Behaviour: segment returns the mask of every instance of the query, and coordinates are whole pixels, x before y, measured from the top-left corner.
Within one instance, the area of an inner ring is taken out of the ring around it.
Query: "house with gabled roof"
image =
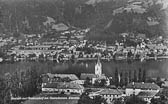
[[[137,95],[137,96],[145,101],[149,103],[151,103],[151,99],[155,97],[155,95],[159,92],[147,91],[143,91],[141,92]]]
[[[100,96],[101,96],[109,102],[113,101],[113,99],[121,98],[122,96],[122,92],[117,89],[100,89],[99,91],[93,92],[88,95],[92,98],[99,95]]]
[[[56,74],[46,73],[48,74],[44,74],[40,75],[42,76],[42,84],[54,82],[58,82],[59,80],[68,79],[69,79],[69,81],[79,80],[78,79],[78,77],[74,74]]]
[[[69,94],[73,93],[82,94],[84,90],[84,87],[78,84],[69,82],[56,82],[52,83],[48,83],[42,87],[42,92],[46,93],[44,92],[51,93],[56,93],[61,94],[62,93]]]
[[[126,96],[137,95],[141,92],[145,92],[143,91],[147,92],[145,91],[152,92],[154,93],[154,92],[158,93],[160,89],[160,87],[154,83],[149,83],[139,82],[135,82],[137,83],[131,82],[133,83],[129,83],[126,87]]]

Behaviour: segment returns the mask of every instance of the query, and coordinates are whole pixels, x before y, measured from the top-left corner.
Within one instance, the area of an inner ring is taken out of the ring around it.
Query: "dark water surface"
[[[25,62],[7,63],[1,63],[0,66],[0,74],[3,75],[8,72],[11,73],[15,71],[25,70],[32,69],[30,68],[36,69],[39,74],[50,72],[53,73],[71,73],[79,75],[83,72],[88,73],[94,73],[94,66],[96,62],[94,61],[90,62],[83,62],[74,64],[70,63],[63,63],[45,62]],[[138,70],[140,67],[142,70],[146,70],[147,74],[147,76],[154,77],[159,77],[157,76],[168,78],[168,59],[164,59],[166,60],[154,61],[156,60],[144,61],[145,62],[136,61],[129,63],[125,61],[118,61],[102,62],[103,68],[103,73],[107,75],[108,76],[114,76],[115,69],[117,68],[119,71],[120,72],[127,72],[130,70]]]

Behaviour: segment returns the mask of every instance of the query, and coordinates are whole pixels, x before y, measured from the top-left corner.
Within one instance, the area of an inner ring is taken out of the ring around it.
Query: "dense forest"
[[[161,35],[166,36],[168,31],[167,24],[168,26],[167,19],[167,0],[46,0],[0,0],[1,22],[0,28],[0,32],[14,32],[18,31],[24,33],[40,33],[45,31],[48,25],[58,24],[59,23],[63,23],[70,27],[87,28],[91,28],[88,37],[93,38],[101,38],[105,36],[110,37],[114,37],[120,33],[124,32],[143,33],[150,37]],[[48,20],[49,24],[45,24]],[[52,21],[53,24],[51,24],[49,21]]]

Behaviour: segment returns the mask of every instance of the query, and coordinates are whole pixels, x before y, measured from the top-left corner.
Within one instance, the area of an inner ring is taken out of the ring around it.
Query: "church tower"
[[[102,74],[102,65],[100,61],[100,60],[99,56],[96,64],[95,67],[95,75],[101,76]]]

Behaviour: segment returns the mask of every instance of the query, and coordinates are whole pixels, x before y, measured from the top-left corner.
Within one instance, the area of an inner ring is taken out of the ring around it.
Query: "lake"
[[[36,69],[39,74],[50,72],[53,73],[68,73],[80,75],[80,73],[94,73],[94,66],[96,63],[96,61],[85,62],[75,63],[77,64],[67,63],[57,63],[48,61],[46,62],[24,62],[6,63],[1,63],[0,66],[0,74],[3,75],[8,72],[11,73],[17,70],[18,71],[23,70],[27,70],[32,68]],[[102,62],[103,69],[103,73],[108,76],[110,77],[112,76],[113,78],[116,67],[119,71],[120,72],[127,72],[130,70],[138,70],[140,67],[142,70],[146,70],[147,74],[147,76],[152,77],[159,77],[157,76],[168,78],[168,59],[162,59],[164,60],[154,61],[156,60],[144,61],[145,62],[136,61],[129,63],[125,61],[118,61]]]

